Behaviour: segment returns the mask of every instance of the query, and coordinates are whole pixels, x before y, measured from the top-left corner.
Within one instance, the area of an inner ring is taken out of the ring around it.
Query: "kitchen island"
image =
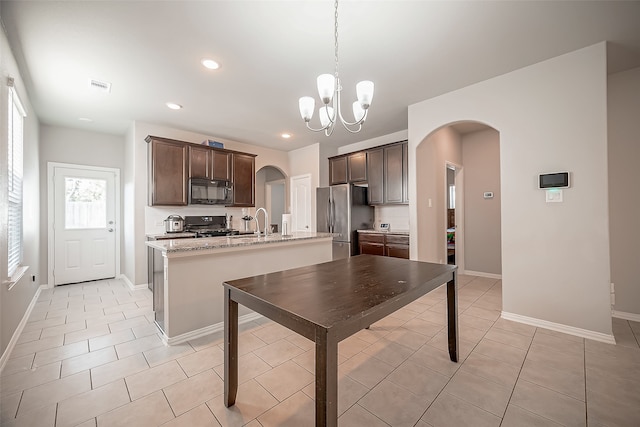
[[[332,235],[328,233],[298,232],[286,237],[276,234],[265,236],[238,236],[148,241],[147,246],[153,250],[154,257],[162,259],[154,268],[154,309],[157,323],[163,333],[162,339],[167,345],[176,344],[200,337],[223,329],[224,309],[223,282],[227,281],[330,261],[332,257]],[[241,306],[239,313],[241,324],[261,316]]]

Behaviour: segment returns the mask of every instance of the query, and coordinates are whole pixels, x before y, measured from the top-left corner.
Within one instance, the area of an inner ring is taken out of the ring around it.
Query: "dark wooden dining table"
[[[245,306],[315,342],[315,408],[316,426],[337,426],[338,364],[338,343],[446,283],[447,298],[448,348],[451,361],[458,362],[458,342],[456,266],[371,255],[359,255],[349,258],[225,282],[224,355],[224,400],[227,407],[235,404],[238,385],[238,304]]]

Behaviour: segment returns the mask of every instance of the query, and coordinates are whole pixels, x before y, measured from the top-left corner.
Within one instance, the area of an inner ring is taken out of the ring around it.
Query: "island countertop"
[[[186,239],[176,239],[149,241],[145,245],[168,254],[183,253],[191,251],[202,251],[227,248],[235,248],[245,246],[264,245],[315,239],[325,239],[332,238],[332,233],[310,232],[295,232],[291,235],[285,236],[275,233],[267,236],[243,235]]]

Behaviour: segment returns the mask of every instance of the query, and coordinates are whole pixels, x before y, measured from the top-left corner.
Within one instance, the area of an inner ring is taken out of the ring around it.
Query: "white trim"
[[[37,288],[36,293],[35,293],[20,322],[16,328],[4,352],[0,358],[0,374],[1,374],[11,353],[15,346],[27,322],[35,305],[38,300],[40,294],[43,289],[47,289],[47,285],[42,285]]]
[[[615,345],[616,343],[614,336],[611,334],[607,334],[583,329],[562,324],[547,321],[535,318],[528,317],[502,311],[501,317],[505,319],[534,326],[552,330],[580,337]]]
[[[464,275],[468,275],[487,278],[496,279],[501,280],[502,278],[501,274],[487,273],[468,270],[463,270],[465,271],[459,271],[459,274]]]
[[[612,311],[612,317],[618,318],[621,319],[629,320],[637,322],[640,322],[640,314],[624,312],[613,310]]]
[[[136,285],[133,284],[126,275],[122,274],[121,274],[117,276],[117,279],[122,280],[128,286],[130,290],[134,291],[148,289],[148,285],[147,283]]]
[[[120,169],[114,168],[53,162],[47,162],[47,224],[48,246],[48,255],[47,259],[48,263],[47,271],[48,281],[51,285],[51,287],[55,287],[55,282],[53,274],[55,247],[54,236],[54,194],[55,190],[54,179],[54,173],[56,168],[68,168],[89,170],[113,173],[114,177],[115,205],[116,224],[115,245],[115,277],[119,277],[121,269],[120,256],[120,239],[122,227],[121,202],[120,173]]]
[[[175,345],[192,340],[217,332],[224,330],[224,321],[216,324],[178,335],[174,337],[167,337],[160,327],[161,333],[161,339],[166,346]],[[261,314],[253,312],[239,317],[238,322],[239,325],[264,317]]]

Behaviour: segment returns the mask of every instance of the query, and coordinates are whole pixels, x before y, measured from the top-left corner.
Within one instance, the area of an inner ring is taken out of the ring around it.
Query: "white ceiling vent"
[[[89,79],[89,84],[90,88],[98,91],[106,93],[110,93],[111,87],[111,83],[97,80],[93,79]]]

